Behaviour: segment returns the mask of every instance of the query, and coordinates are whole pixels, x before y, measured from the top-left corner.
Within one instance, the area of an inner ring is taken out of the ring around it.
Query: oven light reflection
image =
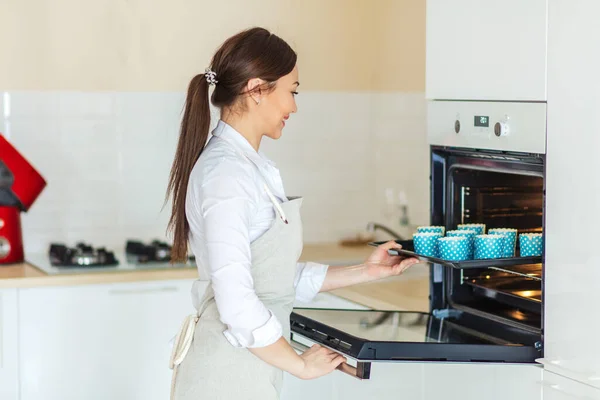
[[[515,310],[510,313],[512,318],[516,319],[514,320],[522,321],[526,319],[526,315],[522,312],[519,310]]]
[[[526,291],[522,291],[518,292],[519,295],[523,297],[527,297],[528,298],[534,296],[537,292],[538,291],[524,290]]]

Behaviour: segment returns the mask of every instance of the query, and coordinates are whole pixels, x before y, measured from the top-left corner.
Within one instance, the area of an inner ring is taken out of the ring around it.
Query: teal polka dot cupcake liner
[[[469,238],[462,236],[454,236],[452,237],[442,237],[438,239],[438,249],[439,257],[445,260],[454,261],[463,261],[469,259]]]
[[[526,233],[524,234],[520,234],[519,236],[520,256],[522,257],[541,256],[543,247],[543,235],[540,233]]]
[[[438,239],[442,237],[441,233],[433,232],[418,232],[413,235],[413,241],[415,253],[423,256],[434,257],[438,257]]]
[[[458,230],[471,230],[476,232],[476,235],[482,235],[486,233],[486,225],[484,224],[459,224],[457,227]]]
[[[466,230],[451,230],[446,233],[447,237],[464,237],[467,239],[467,243],[468,259],[473,259],[474,255],[474,239],[476,235],[476,231]]]
[[[494,228],[488,230],[488,234],[500,235],[504,236],[504,247],[502,256],[505,258],[515,257],[515,252],[517,237],[517,229],[505,228]]]
[[[476,260],[485,259],[493,259],[502,258],[503,253],[504,249],[504,241],[505,237],[502,235],[491,235],[475,235],[475,252],[474,257]]]
[[[446,235],[445,234],[445,227],[443,226],[421,226],[417,228],[417,233],[438,233],[442,236]]]

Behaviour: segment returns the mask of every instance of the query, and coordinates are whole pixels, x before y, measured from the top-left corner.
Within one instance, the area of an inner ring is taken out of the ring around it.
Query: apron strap
[[[265,191],[273,204],[276,211],[284,223],[288,224],[288,221],[282,208],[281,205],[274,196],[266,183],[264,183],[264,187]]]

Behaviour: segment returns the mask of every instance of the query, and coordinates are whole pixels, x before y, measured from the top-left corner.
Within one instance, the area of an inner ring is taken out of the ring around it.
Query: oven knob
[[[509,130],[509,125],[505,122],[497,122],[494,127],[494,132],[497,137],[506,136],[509,134],[510,128]]]
[[[457,135],[460,131],[460,121],[457,119],[455,122],[455,123],[454,129],[456,133]]]
[[[10,242],[4,237],[0,237],[0,259],[4,259],[5,258],[10,254],[11,248]]]

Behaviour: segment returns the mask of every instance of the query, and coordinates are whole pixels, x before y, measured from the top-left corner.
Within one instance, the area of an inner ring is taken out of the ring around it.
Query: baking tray
[[[521,257],[503,258],[479,260],[453,261],[444,260],[439,258],[419,255],[414,252],[413,240],[402,241],[396,239],[396,243],[402,245],[402,249],[392,249],[387,252],[393,255],[400,255],[408,257],[414,257],[422,261],[435,264],[439,264],[444,266],[462,270],[482,268],[490,268],[494,267],[498,268],[509,267],[517,265],[532,264],[537,264],[542,262],[542,256],[530,257]],[[382,241],[380,242],[371,242],[368,244],[375,247],[387,242]]]
[[[537,313],[541,313],[541,282],[524,279],[504,279],[497,281],[493,278],[488,281],[464,281],[473,288],[473,292],[482,296],[525,310]]]

